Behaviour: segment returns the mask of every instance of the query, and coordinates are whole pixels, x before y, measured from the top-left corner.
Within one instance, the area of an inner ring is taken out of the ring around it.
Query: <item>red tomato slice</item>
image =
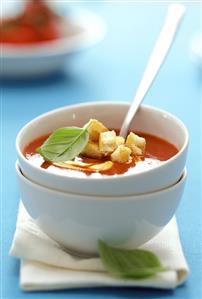
[[[36,32],[31,28],[30,27],[22,26],[18,26],[8,30],[3,30],[5,31],[1,32],[1,36],[0,41],[3,43],[18,43],[16,44],[31,43],[36,42],[38,39]]]
[[[42,42],[44,39],[44,41],[53,40],[59,38],[60,34],[59,28],[58,24],[54,21],[50,21],[45,25],[37,28],[38,36]]]
[[[60,29],[59,18],[48,6],[43,0],[30,0],[26,2],[25,9],[23,13],[17,17],[13,19],[8,19],[3,21],[0,26],[0,42],[7,43],[18,43],[16,44],[25,43],[32,43],[36,42],[52,40],[57,39],[60,35]]]
[[[44,1],[40,0],[31,0],[33,1],[28,1],[25,7],[25,10],[22,17],[23,17],[23,22],[30,24],[34,26],[36,25],[36,26],[41,24],[41,25],[52,18],[56,17],[55,16],[55,15]]]

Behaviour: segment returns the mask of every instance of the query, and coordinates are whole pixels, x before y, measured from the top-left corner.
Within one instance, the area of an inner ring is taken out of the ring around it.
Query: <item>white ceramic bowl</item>
[[[69,19],[68,17],[63,25],[64,29],[64,33],[62,37],[56,40],[44,42],[33,45],[25,45],[17,46],[2,44],[1,47],[1,54],[2,66],[0,69],[0,76],[8,78],[13,77],[32,77],[44,75],[57,71],[63,68],[68,57],[72,58],[71,54],[79,50],[81,50],[98,42],[104,38],[106,31],[106,27],[104,21],[97,15],[87,10],[80,10],[71,10]]]
[[[99,178],[86,177],[82,178],[72,177],[51,173],[44,169],[34,166],[26,159],[22,153],[25,146],[36,138],[45,134],[49,133],[59,127],[75,125],[82,126],[91,118],[95,118],[101,121],[109,128],[120,128],[124,117],[129,107],[129,103],[101,102],[89,103],[69,106],[43,114],[26,125],[18,134],[16,143],[18,156],[20,167],[24,175],[31,180],[42,185],[62,191],[82,194],[97,195],[115,196],[145,193],[162,189],[175,183],[180,177],[185,166],[186,156],[188,144],[188,133],[182,122],[167,112],[148,106],[142,106],[139,110],[132,124],[131,128],[158,136],[163,138],[175,145],[179,151],[176,155],[159,166],[150,170],[135,174],[121,175],[114,177],[110,176]]]
[[[23,176],[17,163],[16,167],[20,188],[21,198],[25,207],[32,218],[36,220],[41,229],[53,239],[71,250],[80,252],[91,253],[96,253],[97,249],[97,240],[102,239],[108,242],[112,245],[129,248],[134,248],[146,242],[158,233],[167,224],[174,214],[181,198],[186,178],[186,169],[177,183],[163,190],[151,193],[139,195],[112,197],[88,196],[61,192],[48,188],[44,187],[32,182]]]

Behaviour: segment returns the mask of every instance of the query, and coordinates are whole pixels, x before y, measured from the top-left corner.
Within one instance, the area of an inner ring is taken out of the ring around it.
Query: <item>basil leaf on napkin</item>
[[[147,278],[154,275],[159,272],[167,270],[166,268],[162,266],[157,256],[153,253],[149,251],[138,249],[131,250],[121,249],[109,246],[103,241],[99,239],[98,247],[99,253],[103,264],[106,270],[111,274],[115,276],[120,278],[131,279],[142,279]]]
[[[60,128],[54,131],[42,145],[38,148],[37,147],[37,152],[41,154],[45,160],[53,162],[63,162],[74,159],[78,154],[80,154],[85,147],[87,143],[89,138],[89,134],[87,130],[87,126],[83,127],[85,128],[73,127],[68,127]]]

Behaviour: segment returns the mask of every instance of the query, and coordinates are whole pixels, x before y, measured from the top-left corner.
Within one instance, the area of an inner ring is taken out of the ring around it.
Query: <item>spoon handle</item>
[[[184,14],[185,10],[184,6],[180,4],[171,4],[168,9],[168,11],[164,25],[161,31],[158,39],[153,49],[151,56],[144,73],[138,89],[128,112],[124,120],[122,127],[119,134],[125,138],[130,127],[132,121],[136,112],[144,97],[148,91],[162,64],[171,45],[181,19]]]

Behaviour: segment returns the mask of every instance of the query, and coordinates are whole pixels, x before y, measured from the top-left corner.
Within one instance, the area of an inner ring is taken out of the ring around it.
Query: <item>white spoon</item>
[[[163,63],[167,53],[172,44],[178,27],[183,16],[185,12],[185,7],[180,4],[171,4],[168,9],[168,10],[164,25],[161,31],[158,39],[153,49],[151,56],[144,73],[138,89],[128,112],[124,120],[119,134],[125,138],[127,134],[130,127],[132,121],[140,105],[149,89],[157,74],[160,68]]]

